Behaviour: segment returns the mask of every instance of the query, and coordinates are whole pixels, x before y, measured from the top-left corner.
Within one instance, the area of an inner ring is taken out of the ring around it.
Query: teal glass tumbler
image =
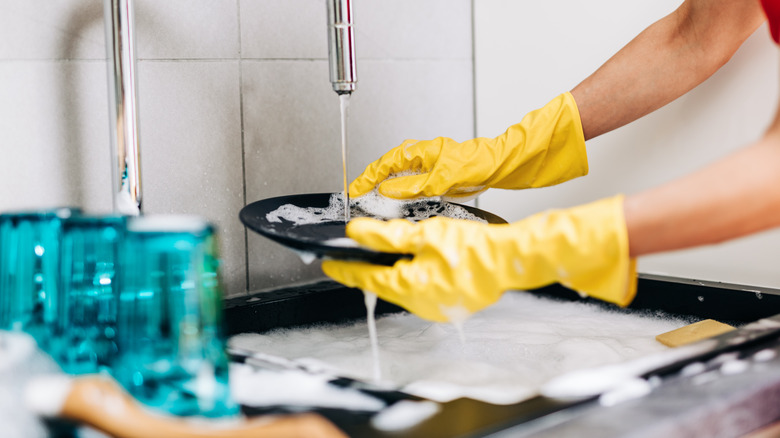
[[[58,297],[59,248],[63,220],[79,213],[77,209],[59,208],[50,210],[29,212],[8,213],[0,215],[0,329],[6,330],[25,331],[32,335],[42,348],[47,348],[51,340],[51,329],[57,317]]]
[[[94,373],[107,369],[117,351],[116,338],[117,308],[121,260],[120,250],[125,232],[126,218],[121,216],[76,216],[63,221],[60,249],[60,263],[58,313],[54,326],[50,353],[66,373],[75,374]]]
[[[214,230],[208,223],[198,218],[186,216],[147,216],[128,219],[123,252],[121,286],[118,314],[117,337],[119,352],[113,371],[115,378],[137,399],[148,406],[171,414],[185,416],[223,417],[238,413],[238,406],[231,401],[228,378],[228,362],[223,324],[222,299],[218,277],[218,260]]]

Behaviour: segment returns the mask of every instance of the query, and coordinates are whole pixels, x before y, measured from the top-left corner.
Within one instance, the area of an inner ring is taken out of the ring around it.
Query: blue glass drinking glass
[[[119,278],[121,274],[120,249],[125,231],[126,218],[119,216],[77,216],[65,220],[62,225],[62,235],[60,247],[60,263],[58,313],[54,326],[50,352],[66,373],[75,374],[92,373],[107,369],[117,351],[116,338],[116,324]]]
[[[0,329],[25,331],[33,335],[41,347],[46,348],[51,340],[51,328],[57,317],[58,293],[59,247],[63,221],[80,212],[75,209],[60,208],[44,211],[9,213],[0,215]]]
[[[128,219],[125,240],[123,245],[121,287],[118,311],[117,340],[119,351],[113,370],[114,376],[134,397],[146,405],[175,415],[217,417],[236,414],[239,410],[230,398],[228,380],[228,362],[222,316],[222,300],[218,275],[218,258],[213,228],[203,220],[187,216],[146,216]]]

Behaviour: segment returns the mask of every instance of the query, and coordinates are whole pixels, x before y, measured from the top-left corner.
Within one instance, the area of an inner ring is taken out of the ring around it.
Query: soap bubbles
[[[368,217],[381,220],[400,219],[405,219],[415,222],[437,216],[488,223],[487,221],[475,215],[462,206],[444,201],[440,197],[408,200],[398,200],[385,197],[379,194],[376,190],[364,195],[350,200],[350,207],[351,217]],[[290,222],[297,226],[319,224],[344,220],[344,198],[342,193],[335,193],[330,196],[328,207],[303,207],[290,204],[285,204],[266,215],[266,219],[272,223]]]

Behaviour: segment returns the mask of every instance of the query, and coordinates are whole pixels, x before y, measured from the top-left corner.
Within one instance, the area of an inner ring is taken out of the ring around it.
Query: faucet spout
[[[112,163],[112,195],[114,212],[129,215],[140,215],[142,201],[140,163],[140,141],[139,137],[135,47],[135,32],[133,0],[104,0],[104,19],[106,39],[109,107],[109,122]]]
[[[352,6],[352,0],[327,0],[328,14],[328,33],[329,49],[330,79],[334,91],[339,94],[350,94],[356,89],[357,77],[357,69],[355,51]]]

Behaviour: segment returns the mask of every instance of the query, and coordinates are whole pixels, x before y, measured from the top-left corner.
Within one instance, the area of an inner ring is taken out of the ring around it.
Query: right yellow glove
[[[476,312],[496,302],[505,290],[537,288],[557,281],[565,286],[587,295],[623,306],[630,304],[636,292],[635,262],[629,258],[628,238],[623,211],[623,196],[617,196],[573,208],[541,213],[512,224],[492,225],[471,221],[437,217],[414,223],[402,219],[385,222],[360,217],[348,223],[347,234],[363,246],[380,251],[413,254],[412,260],[399,260],[391,267],[358,262],[327,260],[322,264],[323,272],[345,285],[376,293],[380,298],[399,305],[423,318],[436,321],[448,321],[455,315]]]
[[[471,198],[490,188],[521,189],[554,185],[587,174],[588,167],[584,136],[578,108],[571,94],[567,92],[560,95],[543,107],[526,115],[521,122],[508,128],[505,133],[493,139],[479,138],[459,143],[451,139],[442,137],[427,141],[407,140],[371,164],[350,184],[349,193],[352,198],[369,193],[378,185],[379,193],[387,197],[399,199],[440,196],[456,199]],[[410,173],[414,175],[392,176]]]

